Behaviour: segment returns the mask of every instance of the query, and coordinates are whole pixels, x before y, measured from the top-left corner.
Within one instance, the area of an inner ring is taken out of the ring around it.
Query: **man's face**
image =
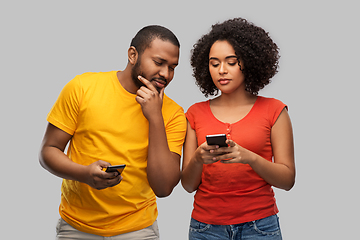
[[[174,69],[178,64],[179,52],[179,48],[168,41],[164,41],[156,37],[151,43],[149,47],[145,49],[143,53],[139,55],[136,63],[132,69],[132,78],[135,84],[138,88],[144,85],[138,80],[138,76],[141,75],[152,83],[156,88],[159,91],[168,85],[172,79],[174,75]]]

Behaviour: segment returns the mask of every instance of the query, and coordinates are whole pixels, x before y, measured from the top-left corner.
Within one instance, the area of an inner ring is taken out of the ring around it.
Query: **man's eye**
[[[156,65],[161,66],[163,64],[160,62],[154,61]]]

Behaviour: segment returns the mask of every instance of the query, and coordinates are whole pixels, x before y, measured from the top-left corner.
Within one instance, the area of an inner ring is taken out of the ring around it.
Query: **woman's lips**
[[[218,81],[221,85],[225,85],[229,83],[230,81],[230,79],[219,79]]]

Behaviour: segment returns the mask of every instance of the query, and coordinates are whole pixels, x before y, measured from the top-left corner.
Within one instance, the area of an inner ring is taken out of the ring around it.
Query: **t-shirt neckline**
[[[222,121],[217,118],[216,117],[211,110],[210,105],[210,100],[207,101],[207,108],[211,117],[215,119],[217,121],[223,124],[230,125],[234,125],[240,122],[241,122],[247,118],[256,110],[256,106],[258,105],[259,100],[261,97],[262,96],[257,96],[257,98],[255,102],[248,113],[242,118],[237,121],[233,123],[224,122]]]

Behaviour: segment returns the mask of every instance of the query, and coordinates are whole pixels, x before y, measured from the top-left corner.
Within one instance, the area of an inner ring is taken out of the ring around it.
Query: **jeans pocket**
[[[251,224],[255,231],[263,235],[281,235],[281,232],[278,217],[277,215],[272,215],[272,216],[257,220],[252,222]]]
[[[211,225],[209,224],[203,223],[196,220],[192,218],[191,217],[190,226],[190,231],[195,232],[203,232],[209,229]]]

